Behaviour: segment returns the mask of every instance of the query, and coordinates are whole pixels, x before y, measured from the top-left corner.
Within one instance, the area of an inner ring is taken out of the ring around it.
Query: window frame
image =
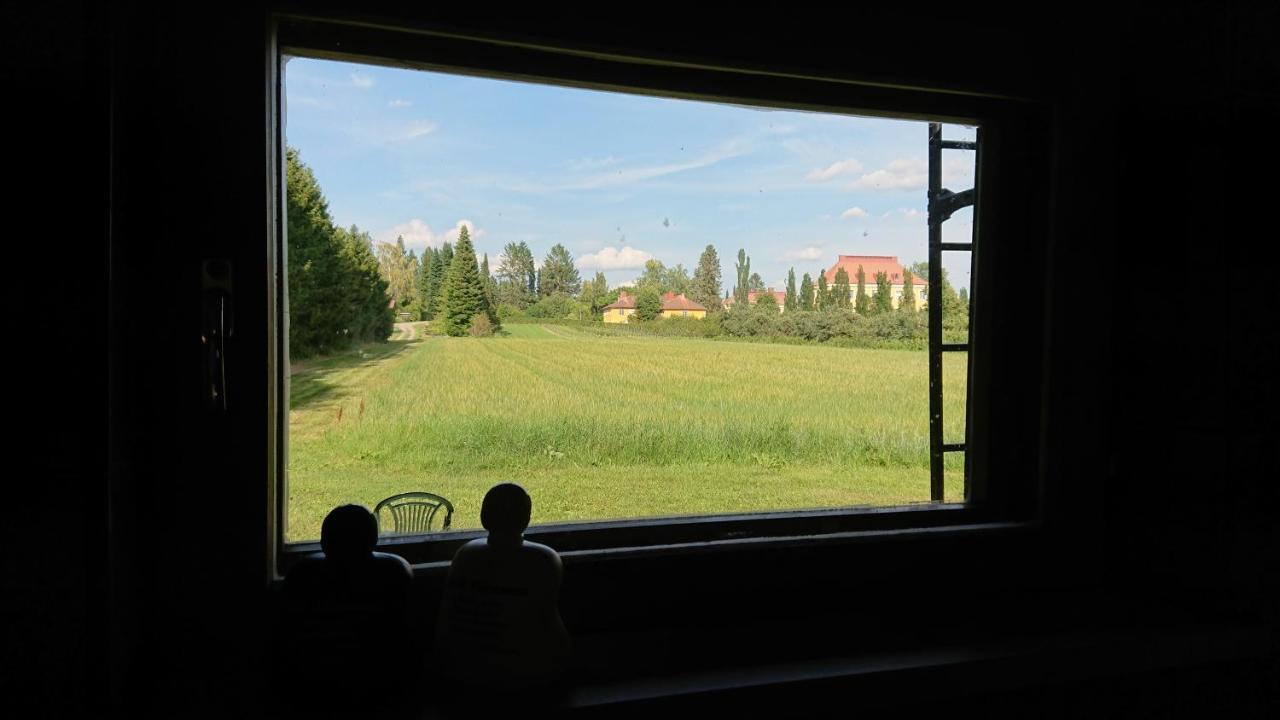
[[[1016,162],[1025,161],[1024,145],[1039,141],[1045,156],[1033,156],[1030,174],[1047,170],[1048,109],[1030,99],[947,89],[899,86],[757,67],[712,65],[446,31],[283,12],[271,19],[268,143],[272,173],[272,226],[268,252],[271,265],[273,316],[268,407],[271,439],[269,468],[270,564],[277,578],[298,558],[319,549],[318,542],[285,544],[288,446],[288,313],[285,272],[283,62],[286,57],[306,57],[653,96],[843,114],[978,125],[984,128],[977,163],[983,199],[975,209],[966,420],[965,502],[882,507],[854,507],[542,524],[529,528],[526,537],[556,547],[567,559],[717,551],[751,546],[855,542],[870,539],[941,532],[984,533],[1037,525],[1042,513],[1042,407],[1038,365],[1026,370],[1017,402],[994,399],[994,382],[1015,341],[1001,331],[1007,320],[996,308],[1012,283],[982,282],[996,267],[1011,265],[992,235],[1042,237],[1048,245],[1048,210],[1018,207]],[[415,564],[446,563],[461,544],[484,534],[481,530],[380,538],[379,548],[399,553]],[[1022,447],[1015,458],[993,461],[993,427],[1022,427],[1034,425],[1035,447]],[[1041,364],[1042,338],[1016,341],[1027,360]],[[1044,318],[1043,297],[1029,315]]]

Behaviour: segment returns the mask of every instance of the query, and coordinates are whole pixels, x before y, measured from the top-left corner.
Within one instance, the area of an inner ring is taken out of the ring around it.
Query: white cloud
[[[436,123],[424,120],[418,120],[409,123],[405,131],[392,139],[399,140],[405,140],[420,137],[434,132],[439,127]]]
[[[855,206],[844,211],[841,215],[841,219],[868,217],[868,213],[864,209]]]
[[[351,83],[355,87],[362,89],[368,89],[374,85],[374,80],[369,76],[356,73],[351,73],[350,77]]]
[[[412,106],[412,101],[405,100],[401,99],[395,99],[388,103],[389,107],[400,108]]]
[[[443,233],[441,242],[445,242],[456,243],[462,227],[466,226],[469,236],[473,242],[487,233],[482,229],[477,229],[472,221],[468,219],[459,219],[453,228]]]
[[[891,216],[897,215],[908,218],[913,218],[923,216],[924,212],[918,209],[912,208],[900,208],[884,213],[882,217],[887,218]]]
[[[435,233],[426,222],[416,217],[406,222],[396,225],[379,235],[378,239],[383,242],[394,243],[398,237],[403,237],[406,247],[420,253],[425,247],[439,247],[445,242],[456,243],[460,228],[466,225],[469,234],[473,241],[485,234],[484,230],[476,228],[470,220],[462,219],[457,222],[454,227],[443,233]]]
[[[748,150],[742,140],[737,139],[724,142],[718,147],[688,162],[630,168],[594,174],[577,182],[569,183],[560,189],[577,190],[593,189],[628,184],[694,169],[710,166],[730,158],[746,154]]]
[[[606,247],[596,253],[582,255],[577,259],[576,264],[580,269],[589,270],[615,270],[642,269],[647,261],[654,258],[651,253],[635,249],[627,245],[620,249],[613,247]]]
[[[610,155],[602,158],[588,157],[579,158],[568,161],[566,164],[571,171],[578,172],[590,171],[612,166],[621,161],[615,157]]]
[[[813,182],[820,182],[829,180],[841,174],[856,172],[860,172],[863,168],[862,163],[854,158],[847,159],[835,162],[824,168],[816,169],[810,172],[806,176],[806,180]]]
[[[927,181],[927,167],[924,161],[916,159],[896,159],[889,162],[885,168],[865,174],[849,185],[849,189],[874,190],[903,190],[924,188]]]
[[[817,246],[806,246],[808,247],[790,250],[777,257],[778,260],[804,260],[808,261],[817,260],[825,257],[827,253],[821,248]]]

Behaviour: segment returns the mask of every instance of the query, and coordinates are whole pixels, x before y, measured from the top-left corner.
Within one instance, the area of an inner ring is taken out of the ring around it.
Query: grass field
[[[687,338],[599,337],[555,325],[510,325],[507,336],[489,339],[395,336],[402,339],[296,365],[292,373],[289,439],[288,541],[318,538],[321,519],[336,504],[355,501],[371,508],[379,499],[398,492],[422,489],[448,497],[455,505],[454,529],[477,528],[482,494],[497,481],[513,480],[525,486],[533,497],[535,523],[740,511],[928,502],[927,353],[916,351],[735,343]],[[950,354],[944,370],[948,442],[963,437],[964,357]],[[947,499],[962,498],[962,460],[951,456],[947,470]]]

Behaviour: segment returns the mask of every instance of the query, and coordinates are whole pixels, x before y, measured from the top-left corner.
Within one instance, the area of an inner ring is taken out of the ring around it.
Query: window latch
[[[224,412],[228,409],[226,379],[226,341],[233,333],[232,275],[230,262],[226,260],[205,259],[202,268],[203,298],[201,340],[204,358],[204,390],[206,407],[213,411]]]

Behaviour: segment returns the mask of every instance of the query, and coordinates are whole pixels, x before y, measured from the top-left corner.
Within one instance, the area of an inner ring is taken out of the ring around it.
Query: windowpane
[[[930,497],[927,303],[967,291],[967,268],[939,292],[928,286],[925,122],[741,107],[293,57],[285,72],[291,385],[287,471],[287,541],[314,540],[326,511],[346,501],[373,507],[384,497],[415,490],[445,496],[454,507],[450,530],[478,528],[480,498],[496,482],[517,481],[532,492],[536,523],[924,503]],[[944,361],[947,442],[963,441],[966,353]],[[950,453],[945,464],[948,501],[963,484],[963,462]],[[954,306],[946,318],[948,343],[968,340]]]

